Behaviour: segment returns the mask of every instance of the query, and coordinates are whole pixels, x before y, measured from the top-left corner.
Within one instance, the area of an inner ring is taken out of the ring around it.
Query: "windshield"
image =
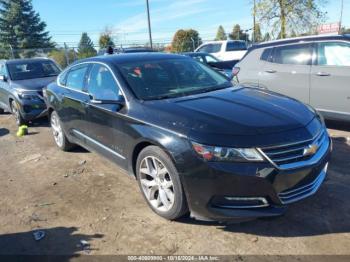
[[[47,60],[49,61],[28,61],[24,62],[12,63],[8,64],[8,69],[10,76],[12,80],[24,80],[29,79],[42,78],[56,76],[60,73],[60,69],[51,61]]]
[[[225,77],[206,66],[192,59],[169,59],[167,60],[152,61],[146,62],[136,62],[121,64],[118,66],[121,73],[130,87],[139,99],[148,100],[162,99],[189,95],[199,93],[208,92],[233,86]]]

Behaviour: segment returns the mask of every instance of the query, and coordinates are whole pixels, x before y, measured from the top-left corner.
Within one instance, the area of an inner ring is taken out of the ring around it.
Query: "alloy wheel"
[[[141,163],[139,172],[140,176],[140,181],[143,192],[146,198],[151,205],[157,210],[163,212],[167,212],[173,207],[175,198],[174,185],[168,170],[162,162],[158,158],[150,156],[143,159]]]
[[[60,147],[64,146],[63,145],[63,132],[60,123],[59,119],[56,114],[52,114],[51,117],[51,125],[53,134],[56,144]]]

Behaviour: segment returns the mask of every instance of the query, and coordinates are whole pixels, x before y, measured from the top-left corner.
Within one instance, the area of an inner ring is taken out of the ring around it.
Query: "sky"
[[[65,42],[70,46],[77,46],[82,32],[87,32],[96,45],[100,34],[107,27],[112,30],[117,42],[132,43],[144,43],[148,38],[148,32],[145,0],[49,0],[32,0],[34,8],[40,15],[42,20],[47,23],[47,28],[50,32],[55,42],[61,45]],[[243,29],[250,29],[254,25],[251,13],[252,0],[149,0],[150,4],[151,19],[154,43],[170,42],[176,30],[182,28],[186,29],[191,28],[198,30],[202,39],[207,40],[214,38],[219,25],[223,25],[227,33],[232,30],[233,25],[240,24]],[[339,22],[341,0],[328,0],[328,4],[322,8],[327,14],[327,22]],[[344,6],[343,25],[350,27],[350,0],[344,0]]]

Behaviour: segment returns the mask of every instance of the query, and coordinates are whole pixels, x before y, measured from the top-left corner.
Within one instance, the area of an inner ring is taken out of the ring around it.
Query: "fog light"
[[[266,207],[270,206],[266,198],[262,197],[215,197],[212,202],[213,205],[217,207],[224,208],[239,209],[260,208]]]

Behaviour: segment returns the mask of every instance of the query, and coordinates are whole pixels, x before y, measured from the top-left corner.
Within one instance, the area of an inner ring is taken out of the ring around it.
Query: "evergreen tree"
[[[241,25],[237,24],[233,27],[233,31],[229,34],[229,38],[233,40],[242,40],[246,41],[247,39],[249,42],[249,38],[248,34],[242,31],[240,26]]]
[[[222,25],[220,25],[217,32],[215,40],[218,41],[223,40],[227,40],[227,37],[224,29]]]
[[[46,23],[41,20],[39,14],[34,11],[31,0],[0,0],[0,47],[7,49],[11,48],[16,49],[52,48],[55,45],[51,42],[51,38],[46,30]]]
[[[86,32],[84,32],[81,37],[81,39],[78,46],[78,55],[79,59],[91,57],[97,55],[97,52],[95,48],[94,49],[94,44]]]

